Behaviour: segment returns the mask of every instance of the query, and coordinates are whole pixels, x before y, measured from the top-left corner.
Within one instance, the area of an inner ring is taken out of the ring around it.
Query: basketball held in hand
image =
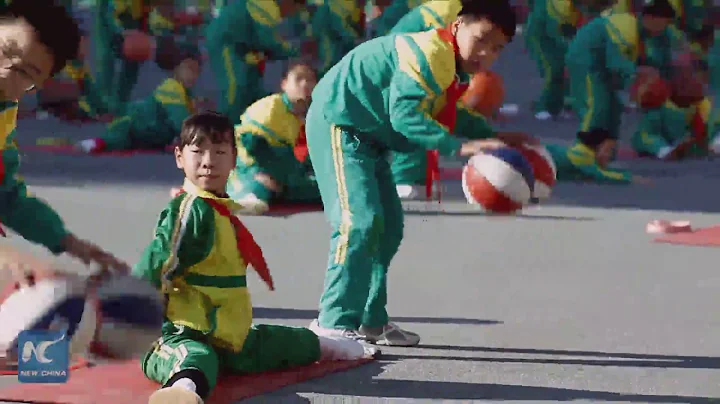
[[[667,101],[670,96],[671,92],[670,86],[668,82],[657,76],[641,76],[631,85],[630,92],[631,99],[635,101],[641,108],[657,108],[661,106]]]

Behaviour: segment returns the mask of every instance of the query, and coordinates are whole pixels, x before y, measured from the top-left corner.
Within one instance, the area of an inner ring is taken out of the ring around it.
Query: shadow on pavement
[[[466,400],[558,401],[587,400],[597,402],[607,401],[620,402],[667,403],[709,403],[718,402],[715,398],[690,396],[633,394],[561,388],[498,384],[385,379],[376,377],[382,374],[385,367],[394,364],[393,360],[387,360],[384,355],[382,359],[364,366],[320,379],[308,381],[299,386],[292,386],[262,398],[266,400],[285,395],[301,393],[352,396],[362,398],[386,399]]]
[[[257,319],[267,319],[271,320],[280,319],[303,320],[312,320],[317,318],[318,312],[314,310],[291,309],[285,308],[273,308],[253,307],[253,317]],[[445,324],[468,325],[493,325],[502,324],[503,321],[479,319],[431,317],[397,317],[393,316],[394,321],[399,322],[425,324]]]

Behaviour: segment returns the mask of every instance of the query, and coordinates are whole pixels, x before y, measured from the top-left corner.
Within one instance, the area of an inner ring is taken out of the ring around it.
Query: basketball
[[[687,108],[696,103],[702,101],[705,97],[705,90],[704,85],[696,72],[691,68],[677,66],[674,70],[674,73],[671,82],[671,91],[670,100],[679,107],[683,108]]]
[[[131,277],[116,277],[105,282],[98,288],[96,301],[98,314],[98,326],[91,347],[93,353],[113,359],[130,359],[142,354],[148,350],[156,339],[160,336],[163,316],[163,303],[160,294],[147,281]]]
[[[642,76],[632,84],[630,90],[630,97],[642,108],[657,108],[662,106],[668,99],[671,93],[669,84],[664,80],[658,77]]]
[[[519,150],[511,148],[500,148],[475,155],[469,160],[462,173],[462,189],[469,204],[477,205],[487,212],[506,214],[514,213],[522,209],[532,199],[535,180],[531,164]]]
[[[471,79],[469,86],[462,98],[462,102],[469,108],[489,118],[493,116],[499,109],[502,105],[504,98],[504,89],[503,80],[501,76],[491,71],[476,73]]]
[[[151,59],[154,49],[152,38],[146,34],[136,30],[133,30],[126,32],[123,42],[123,55],[128,60],[138,62],[143,62]]]
[[[557,178],[557,172],[555,164],[549,151],[542,145],[533,146],[529,145],[525,145],[518,148],[518,149],[528,161],[532,169],[535,181],[533,193],[533,197],[539,200],[544,200],[549,198]]]

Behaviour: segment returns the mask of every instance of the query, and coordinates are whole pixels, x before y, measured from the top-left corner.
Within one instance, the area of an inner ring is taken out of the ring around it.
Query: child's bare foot
[[[148,404],[204,404],[204,402],[200,396],[193,392],[185,388],[177,386],[170,386],[156,391],[149,398]]]

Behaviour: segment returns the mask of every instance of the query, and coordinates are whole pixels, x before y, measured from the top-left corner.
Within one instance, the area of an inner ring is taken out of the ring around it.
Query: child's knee
[[[171,341],[159,343],[144,359],[142,365],[143,371],[148,378],[166,386],[171,385],[174,380],[178,380],[177,374],[189,374],[194,375],[192,379],[198,387],[205,386],[205,395],[198,391],[198,395],[203,396],[207,395],[215,386],[217,379],[220,365],[218,356],[212,346],[202,342],[189,339],[181,341]]]

